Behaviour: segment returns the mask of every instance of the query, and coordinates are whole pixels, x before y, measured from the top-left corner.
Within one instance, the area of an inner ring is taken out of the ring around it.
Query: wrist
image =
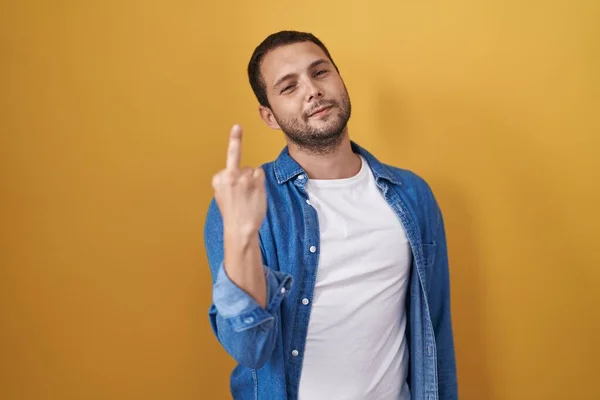
[[[255,241],[259,239],[259,234],[258,230],[249,228],[235,227],[230,228],[224,227],[224,241],[236,247],[245,248]]]

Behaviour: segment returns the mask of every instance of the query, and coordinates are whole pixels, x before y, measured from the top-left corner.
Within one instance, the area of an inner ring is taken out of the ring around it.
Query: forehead
[[[272,87],[279,78],[290,73],[300,73],[307,68],[314,61],[320,59],[329,59],[324,51],[317,45],[311,42],[301,42],[282,46],[268,52],[264,57],[261,64],[261,73],[267,87]]]

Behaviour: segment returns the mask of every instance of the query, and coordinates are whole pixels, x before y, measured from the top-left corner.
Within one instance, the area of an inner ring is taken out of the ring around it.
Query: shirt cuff
[[[236,331],[241,331],[261,325],[274,320],[274,314],[289,291],[292,284],[292,276],[278,271],[274,271],[267,267],[263,266],[266,281],[267,291],[267,307],[263,308],[249,295],[232,281],[230,279],[226,273],[222,263],[221,265],[213,289],[213,302],[219,314],[231,324],[232,328]]]

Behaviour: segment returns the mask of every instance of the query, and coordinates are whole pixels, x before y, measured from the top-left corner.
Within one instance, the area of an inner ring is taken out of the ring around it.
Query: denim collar
[[[301,174],[305,174],[304,169],[290,156],[288,147],[286,145],[274,162],[274,171],[278,184],[283,184],[295,177]],[[398,185],[402,184],[398,178],[391,172],[387,166],[379,162],[373,155],[353,141],[351,141],[351,145],[353,152],[363,156],[367,161],[376,179],[377,180],[384,179]]]

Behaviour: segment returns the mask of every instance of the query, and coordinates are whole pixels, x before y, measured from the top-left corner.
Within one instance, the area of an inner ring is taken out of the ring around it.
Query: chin
[[[337,132],[344,129],[346,127],[341,125],[338,116],[333,116],[325,120],[315,121],[315,123],[310,125],[316,130],[321,131],[319,132],[331,134],[331,132]]]

